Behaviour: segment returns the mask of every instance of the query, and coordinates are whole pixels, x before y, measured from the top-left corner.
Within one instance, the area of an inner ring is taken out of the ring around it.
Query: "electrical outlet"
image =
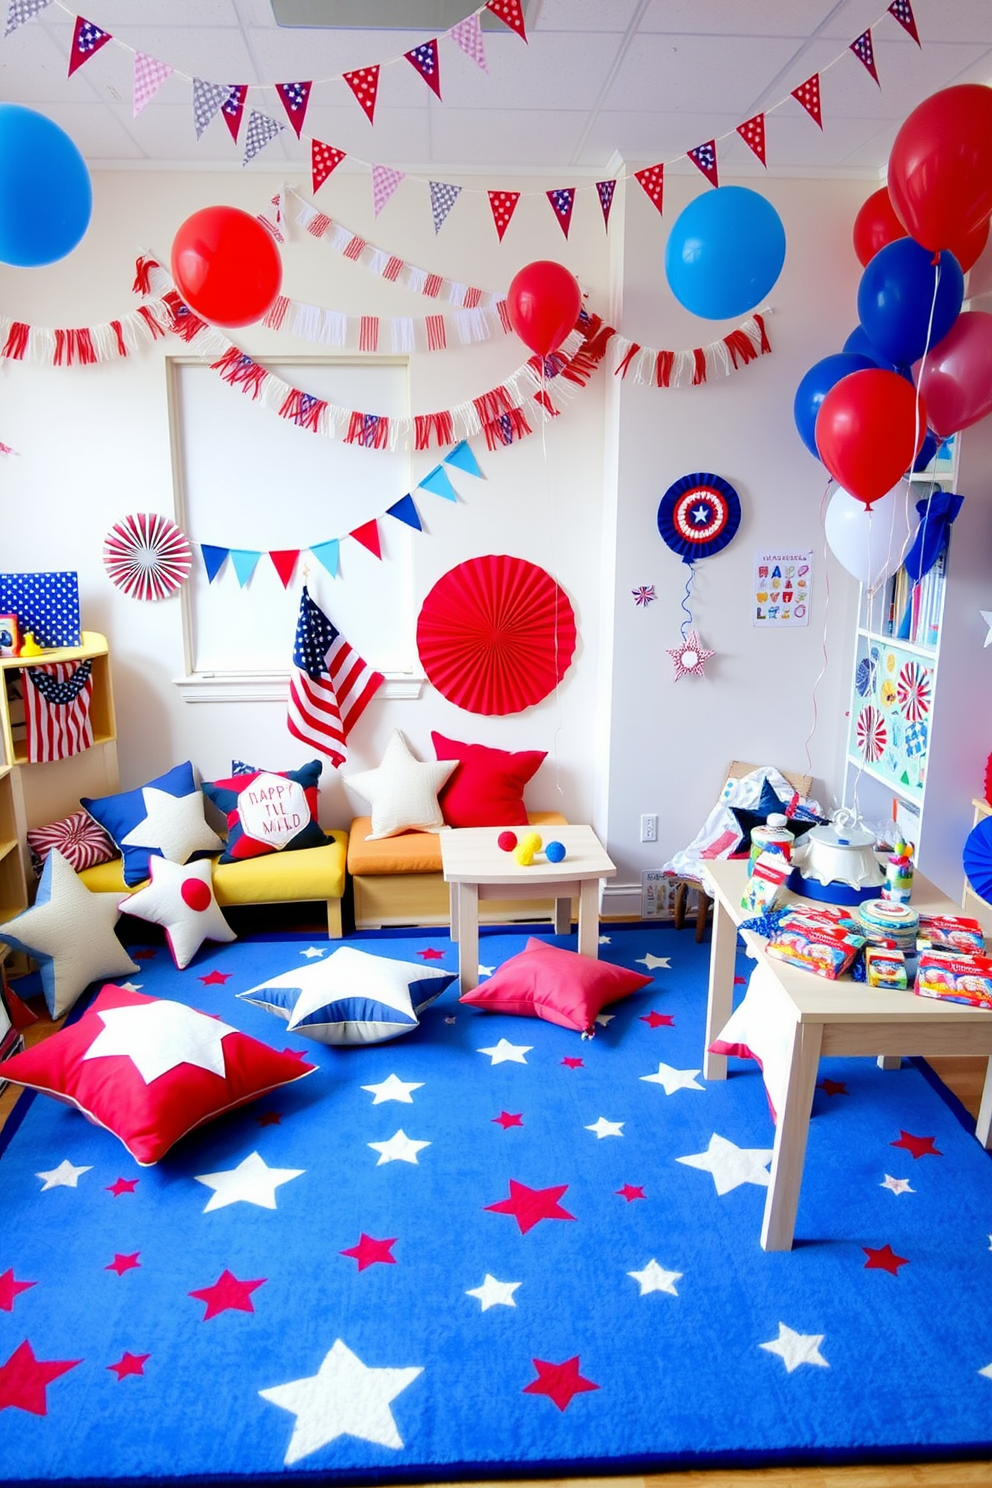
[[[640,839],[642,843],[652,843],[657,841],[658,819],[657,813],[641,814],[640,823]]]

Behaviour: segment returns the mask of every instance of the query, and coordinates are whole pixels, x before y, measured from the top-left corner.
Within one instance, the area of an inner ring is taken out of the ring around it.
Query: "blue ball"
[[[777,211],[762,195],[746,187],[724,186],[703,193],[682,210],[672,228],[665,251],[665,271],[670,288],[681,305],[698,316],[716,320],[734,317],[756,307],[776,282],[784,264],[786,248],[785,230]]]
[[[0,262],[19,267],[34,267],[53,263],[73,251],[87,230],[92,208],[92,189],[87,165],[75,144],[59,126],[42,114],[17,104],[0,103]]]
[[[566,856],[566,850],[564,844],[557,840],[553,840],[546,845],[545,852],[546,858],[553,863],[558,863],[564,860]]]

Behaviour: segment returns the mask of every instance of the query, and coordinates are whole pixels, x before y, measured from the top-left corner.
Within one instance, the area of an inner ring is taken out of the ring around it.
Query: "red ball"
[[[511,852],[517,847],[517,838],[514,832],[507,830],[500,833],[497,840],[497,844],[499,848],[506,852]]]
[[[261,319],[274,303],[281,285],[282,267],[279,251],[269,231],[251,214],[230,206],[211,206],[196,212],[181,225],[173,241],[171,256],[172,274],[181,297],[194,312],[212,324],[227,327],[245,326]]]

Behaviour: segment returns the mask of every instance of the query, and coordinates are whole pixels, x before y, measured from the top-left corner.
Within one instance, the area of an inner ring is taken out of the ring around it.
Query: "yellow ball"
[[[531,831],[523,834],[520,840],[522,846],[528,847],[533,854],[540,851],[542,847],[542,837],[536,832]]]
[[[513,856],[516,862],[521,866],[531,866],[534,858],[534,850],[523,841],[513,851]]]

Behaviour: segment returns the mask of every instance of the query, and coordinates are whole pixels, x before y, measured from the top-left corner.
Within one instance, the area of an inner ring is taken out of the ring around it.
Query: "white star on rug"
[[[977,1372],[987,1378],[992,1379],[992,1363],[989,1364],[977,1370]]]
[[[468,1290],[465,1294],[479,1299],[483,1312],[496,1305],[517,1307],[513,1294],[520,1286],[521,1282],[500,1282],[487,1272],[483,1282],[479,1287]]]
[[[379,1445],[400,1449],[403,1445],[389,1404],[423,1372],[422,1367],[394,1368],[373,1368],[366,1365],[338,1338],[325,1357],[316,1375],[259,1391],[261,1397],[294,1414],[296,1419],[284,1462],[288,1466],[342,1436],[347,1435]]]
[[[478,974],[480,977],[487,976],[491,976],[495,970],[495,966],[483,966],[481,963],[478,967]]]
[[[667,1096],[680,1089],[686,1089],[704,1091],[706,1086],[699,1084],[695,1077],[700,1074],[700,1069],[692,1069],[679,1070],[659,1061],[658,1069],[656,1073],[639,1077],[643,1081],[662,1085]]]
[[[477,1052],[490,1056],[493,1066],[506,1062],[527,1063],[525,1055],[532,1050],[533,1046],[516,1046],[508,1042],[504,1037],[494,1046],[478,1049]]]
[[[595,1133],[598,1140],[609,1136],[622,1137],[623,1133],[622,1128],[625,1122],[612,1122],[601,1116],[596,1123],[586,1126],[586,1129]]]
[[[709,1172],[713,1178],[717,1194],[721,1196],[745,1183],[768,1187],[771,1181],[767,1166],[773,1155],[772,1149],[751,1149],[741,1148],[719,1135],[713,1132],[706,1152],[676,1158],[677,1162]]]
[[[91,1166],[81,1166],[77,1167],[71,1164],[68,1159],[64,1159],[55,1169],[44,1172],[38,1172],[35,1176],[44,1180],[41,1192],[61,1186],[74,1188],[78,1187],[78,1179],[84,1173],[92,1170]]]
[[[312,959],[324,956],[324,949],[317,948],[311,946],[299,953],[305,958]]]
[[[143,984],[128,981],[126,982],[121,982],[116,984],[126,991],[133,992],[141,991]]]
[[[371,1142],[366,1145],[380,1153],[377,1166],[394,1161],[401,1161],[418,1165],[417,1153],[432,1143],[410,1138],[399,1128],[393,1137],[384,1142]]]
[[[387,1079],[379,1083],[362,1086],[363,1089],[373,1094],[373,1106],[390,1101],[395,1101],[410,1104],[414,1103],[410,1092],[423,1087],[423,1082],[404,1082],[395,1074],[390,1074]]]
[[[116,1008],[98,1012],[105,1026],[82,1056],[83,1060],[124,1055],[131,1059],[146,1084],[182,1063],[188,1063],[223,1077],[226,1072],[222,1038],[236,1031],[233,1027],[179,1003],[164,999],[135,1006]]]
[[[803,1364],[817,1365],[823,1367],[830,1367],[819,1351],[819,1346],[823,1341],[825,1335],[806,1335],[796,1332],[780,1321],[778,1339],[758,1345],[763,1349],[781,1356],[787,1370],[790,1374],[798,1367]]]
[[[628,1271],[629,1276],[638,1281],[641,1296],[660,1291],[677,1296],[677,1290],[674,1284],[684,1274],[665,1270],[652,1258],[641,1271]]]
[[[637,964],[643,964],[649,972],[655,969],[670,969],[671,957],[659,957],[649,952],[643,957],[637,959]]]
[[[879,1185],[890,1190],[895,1194],[914,1193],[915,1191],[910,1185],[908,1180],[896,1178],[886,1174],[883,1182]]]
[[[122,845],[158,849],[165,858],[184,864],[195,851],[218,851],[224,844],[205,820],[202,794],[197,790],[179,798],[153,786],[144,786],[141,792],[146,814],[121,840]]]
[[[598,938],[598,943],[607,945],[612,943],[612,938],[609,936],[601,933]]]
[[[212,1188],[214,1192],[204,1209],[205,1213],[239,1202],[244,1202],[273,1210],[277,1209],[275,1189],[306,1171],[268,1166],[258,1152],[254,1151],[234,1169],[195,1176],[195,1181]]]
[[[987,627],[987,634],[983,646],[988,647],[992,642],[992,611],[981,610],[980,614]]]

